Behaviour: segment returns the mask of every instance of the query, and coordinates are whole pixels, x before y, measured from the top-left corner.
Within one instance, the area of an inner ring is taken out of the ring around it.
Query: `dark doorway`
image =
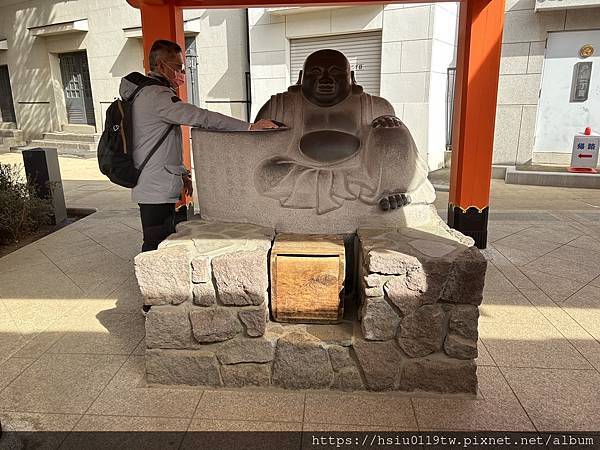
[[[7,65],[0,65],[0,111],[3,122],[16,122],[16,118],[13,101],[10,81],[8,67]]]
[[[60,66],[65,97],[68,120],[69,124],[80,124],[95,125],[95,119],[91,87],[87,57],[86,52],[77,52],[75,53],[66,53],[60,55]]]
[[[188,102],[197,106],[201,105],[200,104],[198,85],[197,55],[196,41],[195,37],[185,37],[186,51],[185,55],[186,61],[186,68],[188,91]]]

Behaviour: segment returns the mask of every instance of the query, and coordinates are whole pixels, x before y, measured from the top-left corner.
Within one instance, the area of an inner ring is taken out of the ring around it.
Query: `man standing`
[[[138,183],[132,190],[132,199],[139,204],[143,233],[143,242],[142,251],[155,250],[161,241],[175,231],[175,206],[182,192],[187,195],[192,195],[192,183],[190,174],[183,164],[181,125],[186,125],[218,130],[241,131],[277,128],[276,124],[269,120],[261,120],[253,124],[218,113],[209,111],[181,101],[176,94],[176,89],[185,82],[185,69],[181,47],[176,43],[164,40],[158,40],[152,46],[149,56],[150,71],[147,77],[138,73],[129,74],[121,81],[120,92],[121,98],[131,100],[138,86],[149,84],[136,94],[132,109],[133,139],[133,154],[135,166],[139,167],[155,146],[159,144],[156,152],[150,157],[139,178]]]

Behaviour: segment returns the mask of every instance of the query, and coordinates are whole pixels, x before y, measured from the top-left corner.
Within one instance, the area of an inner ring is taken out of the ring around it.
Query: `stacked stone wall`
[[[479,307],[482,301],[487,262],[476,247],[466,238],[459,236],[441,224],[436,228],[410,229],[375,229],[359,231],[361,258],[360,262],[362,302],[360,310],[361,326],[363,340],[358,347],[354,345],[363,367],[371,367],[366,375],[367,386],[374,389],[429,390],[445,392],[475,392],[477,384],[476,371]],[[397,371],[393,376],[388,370],[378,371],[376,353],[389,355]]]
[[[167,239],[157,251],[142,253],[136,259],[136,275],[146,303],[153,305],[146,319],[146,370],[148,383],[198,385],[218,387],[271,386],[289,389],[390,390],[416,390],[475,393],[477,388],[476,367],[478,306],[481,302],[486,261],[468,239],[452,233],[442,226],[427,230],[359,230],[361,296],[360,321],[347,320],[338,325],[279,324],[269,321],[269,254],[275,234],[273,230],[246,224],[229,224],[193,221],[178,225],[178,232]]]

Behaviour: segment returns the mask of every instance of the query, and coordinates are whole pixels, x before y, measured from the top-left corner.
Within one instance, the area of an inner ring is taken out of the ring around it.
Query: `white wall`
[[[538,97],[541,84],[546,39],[549,31],[578,30],[600,28],[600,8],[534,12],[535,0],[507,0],[502,48],[493,160],[494,164],[505,165],[523,164],[531,162],[568,164],[570,159],[569,154],[546,154],[534,152],[534,142],[536,130],[536,118],[538,110]]]
[[[536,123],[536,139],[534,149],[535,153],[566,153],[570,157],[573,141],[573,136],[584,131],[588,126],[595,130],[600,131],[600,73],[597,69],[600,65],[600,55],[596,53],[589,57],[584,59],[579,54],[580,49],[586,45],[591,45],[594,49],[600,48],[600,29],[596,30],[551,32],[547,42],[543,76]],[[591,76],[587,100],[580,102],[571,101],[574,71],[577,64],[584,61],[592,66]]]
[[[430,26],[432,11],[431,4],[411,4],[405,5],[387,5],[384,14],[382,41],[382,63],[381,96],[389,100],[392,104],[398,117],[408,126],[419,150],[425,159],[428,159],[428,111],[429,85],[431,65],[431,33]]]
[[[448,75],[447,68],[456,66],[456,45],[457,25],[459,5],[455,3],[437,3],[432,6],[433,12],[433,24],[431,57],[432,65],[430,74],[429,97],[428,150],[428,160],[431,171],[444,166],[444,155],[446,148],[446,138],[448,117],[447,89]]]
[[[285,91],[289,83],[289,47],[286,40],[286,30],[285,17],[268,14],[264,8],[253,8],[248,10],[249,18],[250,54],[250,67],[252,82],[252,119],[254,119],[260,108],[269,98],[272,94]]]
[[[198,19],[200,23],[200,31],[196,38],[196,44],[198,56],[198,77],[199,95],[202,107],[246,120],[246,104],[237,102],[247,100],[245,73],[249,71],[247,52],[247,29],[244,9],[227,9],[225,10],[184,10],[184,19]]]
[[[382,96],[391,100],[397,114],[409,128],[421,153],[428,163],[431,171],[444,166],[446,126],[446,90],[447,68],[453,65],[454,58],[458,8],[456,2],[442,4],[421,4],[387,5],[384,12],[382,67]]]

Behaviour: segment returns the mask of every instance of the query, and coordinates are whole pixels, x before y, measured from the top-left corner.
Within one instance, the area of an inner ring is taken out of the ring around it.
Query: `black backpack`
[[[176,125],[171,125],[148,154],[146,158],[138,168],[135,167],[133,157],[133,140],[132,105],[138,93],[145,87],[152,85],[166,85],[159,80],[135,72],[124,77],[138,86],[129,98],[117,99],[109,106],[106,112],[105,126],[98,145],[97,154],[100,171],[114,183],[123,187],[132,188],[136,186],[140,175],[149,160],[158,149]]]

